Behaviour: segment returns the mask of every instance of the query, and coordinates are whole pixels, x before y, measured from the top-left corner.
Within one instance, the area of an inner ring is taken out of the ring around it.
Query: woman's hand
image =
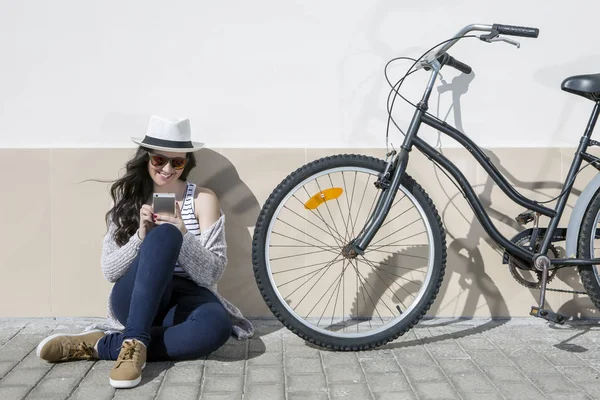
[[[140,220],[138,233],[139,239],[143,240],[148,232],[152,229],[154,225],[153,216],[153,210],[152,206],[144,204],[140,210],[140,216],[139,220]]]
[[[167,215],[154,214],[154,224],[159,225],[166,223],[172,224],[178,228],[184,236],[187,231],[187,229],[181,215],[181,212],[179,204],[176,204],[176,217],[174,217]]]

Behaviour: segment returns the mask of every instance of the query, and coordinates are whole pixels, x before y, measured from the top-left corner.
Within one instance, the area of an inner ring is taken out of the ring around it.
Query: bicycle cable
[[[567,191],[571,189],[571,188],[574,183],[575,179],[580,172],[589,166],[592,165],[589,161],[585,166],[581,167],[573,177],[570,183],[568,183],[565,187],[561,192],[561,193],[552,199],[546,201],[540,202],[536,202],[539,204],[543,204],[551,202],[555,200],[564,195]]]
[[[412,70],[417,63],[428,53],[441,45],[454,40],[458,41],[465,38],[479,38],[475,35],[465,35],[463,36],[456,37],[440,42],[425,52],[417,59],[406,57],[397,57],[387,62],[384,68],[384,75],[391,89],[388,95],[387,103],[388,119],[386,129],[386,149],[388,145],[388,143],[390,120],[398,130],[404,135],[407,135],[405,133],[396,122],[392,116],[392,113],[395,101],[397,95],[414,108],[418,107],[403,96],[399,91],[406,78],[418,70]],[[413,63],[409,68],[403,77],[398,80],[394,85],[391,84],[387,72],[389,65],[394,62],[402,59],[407,59],[413,61]],[[449,180],[466,199],[466,195],[457,184],[439,164],[429,156],[423,153],[436,167],[444,173]],[[439,120],[439,118],[427,112],[427,114],[436,119]],[[394,92],[395,94],[390,105],[390,98]],[[467,202],[473,211],[474,213],[475,211],[469,201]]]
[[[405,78],[419,70],[412,70],[422,58],[435,49],[440,46],[451,41],[458,41],[465,38],[478,38],[478,35],[462,35],[464,36],[459,36],[448,39],[437,44],[426,51],[416,60],[409,57],[397,57],[387,62],[384,68],[384,75],[388,84],[391,88],[390,92],[388,95],[387,104],[388,118],[386,130],[386,147],[388,142],[390,122],[391,121],[402,134],[405,135],[404,131],[400,128],[392,116],[392,113],[396,97],[397,95],[413,107],[417,109],[417,106],[400,94],[399,90],[404,82]],[[391,63],[401,59],[408,59],[414,61],[403,77],[398,80],[394,85],[392,85],[387,74],[387,68]],[[433,118],[439,121],[438,117],[426,112],[429,115]],[[389,102],[391,94],[395,93],[392,99],[391,106]],[[399,88],[396,88],[397,84]]]

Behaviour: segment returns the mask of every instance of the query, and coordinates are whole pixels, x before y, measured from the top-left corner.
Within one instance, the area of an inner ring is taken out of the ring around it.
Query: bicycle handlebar
[[[490,25],[478,24],[471,24],[462,29],[450,40],[437,50],[435,49],[423,57],[422,61],[417,65],[416,69],[423,68],[430,65],[433,61],[444,55],[462,37],[473,31],[489,32],[489,35],[482,35],[478,37],[487,42],[504,41],[518,46],[518,42],[503,38],[498,37],[500,34],[514,36],[537,38],[539,34],[539,29],[535,28],[497,24]],[[467,65],[456,60],[450,57],[446,64],[455,68],[462,72],[471,73],[471,68]],[[464,72],[468,70],[470,72]]]
[[[506,25],[494,24],[492,28],[500,34],[524,37],[537,38],[539,34],[539,29],[537,28],[526,27]]]
[[[466,73],[464,74],[469,74],[472,72],[472,68],[468,65],[457,60],[451,56],[447,53],[445,53],[442,57],[446,59],[441,63],[454,68],[461,72]]]

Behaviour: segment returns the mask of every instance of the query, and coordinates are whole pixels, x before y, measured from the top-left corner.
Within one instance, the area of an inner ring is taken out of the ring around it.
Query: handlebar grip
[[[494,24],[492,28],[501,34],[515,36],[537,38],[539,34],[539,28],[524,27],[508,25]]]
[[[445,65],[452,67],[463,73],[468,74],[472,73],[472,68],[468,65],[457,60],[448,54],[446,52],[447,60],[445,61]]]

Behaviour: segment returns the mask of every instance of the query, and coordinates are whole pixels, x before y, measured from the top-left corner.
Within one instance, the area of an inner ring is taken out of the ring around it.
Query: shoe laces
[[[88,346],[85,342],[81,342],[76,345],[75,346],[70,348],[69,351],[68,358],[93,358],[94,354],[94,348],[90,346]]]
[[[118,360],[123,361],[135,361],[139,352],[137,346],[138,342],[139,341],[135,340],[130,341],[123,341],[122,348],[119,355]]]

